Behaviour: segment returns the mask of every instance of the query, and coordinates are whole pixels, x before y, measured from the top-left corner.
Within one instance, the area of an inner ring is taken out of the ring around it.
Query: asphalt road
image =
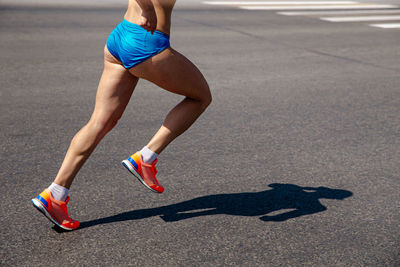
[[[0,180],[0,266],[79,265],[190,266],[400,266],[400,163],[400,30],[371,28],[364,23],[335,24],[304,16],[293,17],[281,16],[273,12],[240,10],[235,8],[181,7],[174,11],[171,43],[201,69],[213,90],[213,103],[193,127],[177,140],[160,156],[158,178],[167,190],[161,195],[149,192],[121,166],[120,161],[143,146],[160,125],[165,115],[181,98],[170,94],[144,81],[140,82],[124,115],[117,126],[102,142],[79,174],[71,189],[70,216],[82,222],[81,228],[72,232],[60,232],[31,206],[30,200],[50,184],[60,165],[71,138],[88,119],[93,108],[97,84],[102,70],[102,50],[108,34],[122,18],[123,8],[14,8],[2,6],[0,10],[0,118],[1,128]]]

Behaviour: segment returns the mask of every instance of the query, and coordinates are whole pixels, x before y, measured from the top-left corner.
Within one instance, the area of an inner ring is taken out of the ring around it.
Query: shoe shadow
[[[240,216],[249,216],[253,217],[258,216],[261,221],[268,221],[279,222],[298,217],[312,214],[328,210],[325,206],[320,203],[319,199],[333,199],[342,200],[353,195],[350,191],[339,189],[333,189],[325,187],[303,187],[292,184],[284,184],[274,183],[269,185],[271,189],[259,192],[251,192],[227,194],[209,195],[170,205],[161,207],[129,211],[103,218],[82,222],[78,230],[97,225],[132,220],[137,220],[155,216],[159,216],[166,222],[173,222],[195,217],[220,214]]]

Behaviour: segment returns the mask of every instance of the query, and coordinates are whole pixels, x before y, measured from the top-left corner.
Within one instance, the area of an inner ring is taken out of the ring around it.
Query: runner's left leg
[[[75,136],[72,140],[61,167],[54,181],[55,183],[64,187],[69,188],[71,185],[75,176],[98,144],[102,139],[116,124],[119,119],[122,115],[129,101],[138,80],[138,78],[133,75],[120,64],[109,52],[105,46],[105,51],[104,70],[100,80],[97,92],[95,108],[89,121]]]

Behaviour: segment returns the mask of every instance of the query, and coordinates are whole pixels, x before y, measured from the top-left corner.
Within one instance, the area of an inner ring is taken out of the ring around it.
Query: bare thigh
[[[147,60],[129,70],[134,76],[145,79],[168,91],[198,100],[207,100],[211,98],[209,87],[203,75],[193,63],[184,56],[172,48],[167,48],[167,49]]]
[[[77,133],[73,139],[60,169],[55,180],[56,183],[69,188],[72,183],[74,178],[81,167],[104,136],[113,128],[124,111],[130,99],[131,95],[138,80],[138,78],[132,75],[110,55],[105,47],[104,69],[98,87],[95,107],[90,121]]]
[[[104,64],[104,70],[100,80],[97,92],[95,108],[91,120],[104,124],[116,122],[122,115],[130,99],[138,80],[138,78],[131,74],[128,70],[123,67],[123,65],[110,54],[105,46],[104,53],[105,57]]]

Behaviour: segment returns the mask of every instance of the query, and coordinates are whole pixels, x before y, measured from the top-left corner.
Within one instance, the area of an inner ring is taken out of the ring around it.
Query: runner
[[[55,224],[66,230],[73,230],[79,227],[79,222],[70,218],[67,211],[68,195],[69,189],[77,173],[102,139],[116,124],[122,115],[140,78],[147,80],[170,92],[185,96],[183,100],[168,113],[163,124],[146,146],[121,162],[140,182],[153,192],[161,193],[165,190],[156,179],[156,169],[157,157],[167,146],[173,140],[189,128],[203,112],[211,102],[211,94],[207,83],[200,71],[185,57],[170,46],[170,38],[171,14],[176,0],[129,0],[128,8],[123,21],[111,32],[104,49],[104,69],[98,87],[94,111],[88,123],[76,134],[72,140],[63,162],[53,183],[33,200],[33,205]]]

